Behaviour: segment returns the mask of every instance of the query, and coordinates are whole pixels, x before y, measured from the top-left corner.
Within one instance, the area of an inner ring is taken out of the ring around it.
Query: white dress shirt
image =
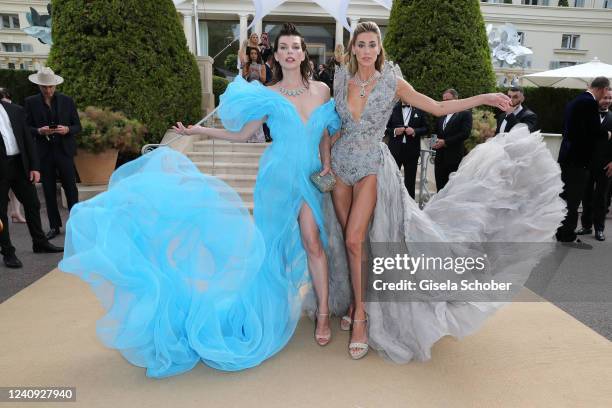
[[[451,114],[447,114],[444,120],[443,125],[443,131],[446,128],[447,124],[451,118],[454,114],[455,113],[449,113]]]
[[[599,111],[600,113],[600,121],[603,125],[603,123],[606,117],[605,115],[601,115],[601,113],[606,113],[607,115],[608,111],[608,110],[604,111]]]
[[[403,119],[404,123],[404,127],[409,127],[409,123],[412,110],[412,106],[404,106],[406,107],[402,107]],[[406,144],[406,135],[404,132],[403,136],[402,143]]]
[[[6,156],[12,156],[16,155],[20,153],[17,143],[8,114],[2,104],[0,104],[0,131],[6,150]]]
[[[510,114],[507,114],[503,121],[502,122],[500,128],[500,133],[504,133],[507,123],[506,119]],[[519,104],[511,114],[515,114],[513,115],[517,116],[523,108],[521,104]]]

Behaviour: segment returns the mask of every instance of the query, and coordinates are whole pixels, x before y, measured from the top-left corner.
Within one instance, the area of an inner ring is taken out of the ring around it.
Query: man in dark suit
[[[404,183],[411,197],[415,199],[415,189],[417,168],[417,164],[420,156],[421,144],[421,137],[429,132],[428,125],[424,112],[416,108],[409,105],[403,105],[400,100],[394,107],[385,132],[388,139],[388,146],[399,168],[404,168]]]
[[[48,242],[42,229],[40,214],[40,205],[34,185],[40,178],[38,159],[35,146],[28,129],[24,110],[17,105],[0,101],[0,133],[3,143],[0,144],[0,218],[5,227],[0,231],[0,245],[5,265],[11,268],[19,268],[23,266],[15,254],[15,248],[11,243],[7,216],[8,196],[9,189],[12,189],[16,197],[23,205],[28,229],[33,241],[33,252],[38,253],[62,252],[63,248],[55,246]]]
[[[534,132],[538,130],[537,115],[532,111],[523,105],[525,99],[523,89],[515,85],[514,87],[510,88],[507,93],[511,100],[508,112],[502,112],[497,118],[497,123],[496,134],[508,132],[518,123],[522,123],[526,124],[530,132]]]
[[[56,177],[58,173],[65,193],[69,210],[78,202],[78,194],[74,162],[74,157],[76,153],[76,141],[75,137],[81,130],[81,126],[75,103],[71,98],[56,91],[56,86],[63,82],[62,78],[54,74],[50,68],[45,67],[36,74],[30,75],[29,80],[39,86],[41,93],[27,98],[25,102],[25,108],[32,137],[36,140],[41,167],[41,174],[50,228],[47,234],[48,239],[52,239],[59,234],[62,223],[58,208],[56,194]]]
[[[592,227],[595,226],[595,238],[599,241],[605,241],[604,230],[608,191],[612,174],[612,140],[609,138],[602,139],[597,141],[591,165],[589,169],[589,176],[586,189],[582,201],[582,206],[583,210],[581,218],[581,222],[582,228],[577,231],[577,235],[585,235],[593,233]],[[604,97],[599,102],[601,126],[607,132],[612,131],[612,112],[608,109],[612,103],[612,90],[609,90]]]
[[[432,147],[436,151],[435,164],[435,175],[437,190],[439,191],[445,186],[449,179],[449,175],[457,170],[462,159],[466,152],[464,142],[469,138],[472,128],[472,114],[470,110],[449,114],[438,119],[436,127],[437,141]],[[443,100],[453,100],[459,98],[458,92],[453,89],[448,89],[443,94]]]
[[[602,140],[606,140],[609,135],[601,126],[598,103],[606,94],[610,86],[610,81],[604,77],[597,77],[592,82],[588,90],[579,95],[566,106],[564,119],[563,136],[558,159],[561,169],[561,176],[564,186],[561,196],[567,203],[567,214],[556,234],[557,240],[561,242],[576,242],[578,248],[591,249],[590,245],[584,244],[577,240],[576,233],[578,214],[578,207],[586,189],[587,181],[595,150]]]

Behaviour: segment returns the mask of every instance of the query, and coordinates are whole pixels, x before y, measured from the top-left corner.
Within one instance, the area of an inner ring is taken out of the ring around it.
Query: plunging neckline
[[[280,98],[292,107],[295,114],[298,118],[304,128],[307,128],[311,120],[320,109],[333,101],[333,98],[322,104],[313,109],[308,117],[305,122],[304,119],[300,113],[297,107],[288,99],[283,96],[283,95],[268,88],[264,88],[276,96]]]
[[[361,123],[364,114],[369,106],[370,98],[371,95],[375,90],[378,86],[382,78],[382,71],[381,74],[376,81],[376,83],[372,87],[368,95],[365,96],[366,100],[364,107],[360,115],[358,120],[356,120],[352,112],[350,111],[348,101],[348,95],[349,91],[350,81],[354,76],[348,79],[346,84],[347,88],[344,98],[344,102],[347,110],[351,119],[355,123]]]

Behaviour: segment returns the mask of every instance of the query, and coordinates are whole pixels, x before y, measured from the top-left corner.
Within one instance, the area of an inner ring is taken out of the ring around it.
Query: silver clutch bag
[[[329,192],[333,190],[335,186],[336,182],[335,176],[331,172],[324,175],[325,176],[320,176],[320,170],[311,174],[310,178],[314,185],[323,193]]]

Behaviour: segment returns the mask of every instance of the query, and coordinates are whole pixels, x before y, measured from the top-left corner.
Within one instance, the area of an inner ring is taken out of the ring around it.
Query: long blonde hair
[[[358,23],[354,31],[348,46],[349,59],[348,64],[348,69],[352,76],[357,72],[358,66],[358,61],[353,51],[353,47],[359,34],[370,32],[375,33],[377,36],[381,52],[378,56],[375,63],[375,69],[381,72],[385,62],[385,51],[383,47],[381,32],[376,22],[366,21],[364,22]]]

